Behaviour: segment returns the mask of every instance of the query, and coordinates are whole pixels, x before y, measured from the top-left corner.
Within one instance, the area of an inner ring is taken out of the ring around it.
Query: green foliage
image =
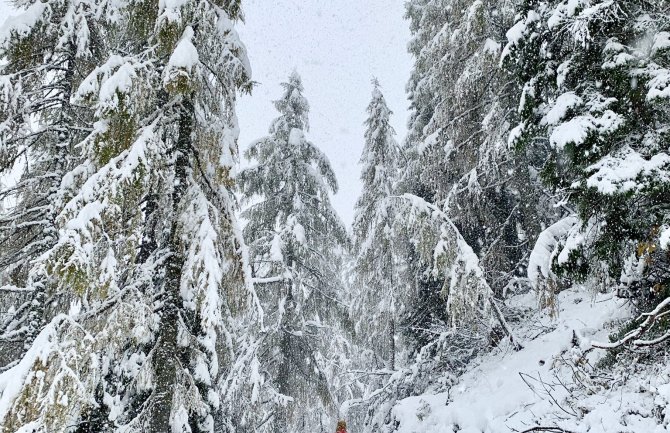
[[[169,56],[172,52],[183,33],[184,27],[178,21],[172,21],[164,20],[159,24],[157,36],[159,54],[165,56]]]
[[[174,76],[166,85],[166,89],[170,94],[177,95],[187,95],[193,92],[193,81],[189,77],[188,73],[184,71],[183,73],[179,73]]]
[[[636,318],[638,319],[630,320],[621,326],[613,333],[609,335],[610,342],[615,342],[620,340],[627,334],[637,329],[643,320]],[[617,359],[620,354],[625,351],[625,347],[622,346],[608,351],[604,357],[597,362],[596,368],[608,369],[615,365],[618,361]]]
[[[137,132],[137,123],[133,114],[127,104],[127,95],[117,91],[118,103],[118,107],[107,113],[107,128],[105,132],[97,136],[95,142],[94,151],[98,165],[103,166],[123,151],[129,148],[135,140]]]
[[[29,34],[29,35],[22,37],[16,35],[12,37],[12,40],[6,53],[7,59],[10,66],[10,71],[19,71],[33,66],[41,61],[42,53],[40,49],[41,42],[39,39],[41,35],[41,29],[36,29]]]
[[[159,4],[159,0],[131,0],[126,7],[127,21],[127,28],[123,29],[124,36],[130,41],[137,42],[146,43],[151,40],[153,36],[155,23],[158,16]]]
[[[69,246],[62,249],[56,259],[47,265],[47,269],[49,273],[55,275],[61,286],[66,287],[74,294],[81,297],[88,292],[90,281],[88,273],[77,264],[69,261],[73,253],[72,247]]]
[[[582,282],[591,277],[617,280],[625,270],[625,264],[636,243],[646,238],[651,228],[662,224],[667,218],[667,210],[656,205],[667,198],[668,181],[662,180],[668,167],[661,167],[658,172],[641,172],[625,186],[616,183],[616,178],[609,190],[596,186],[602,179],[593,176],[609,176],[607,171],[600,173],[598,164],[636,164],[622,159],[632,151],[646,159],[667,151],[656,143],[666,134],[662,125],[670,120],[668,109],[661,109],[648,98],[650,76],[644,70],[663,71],[670,63],[654,64],[637,46],[644,39],[668,28],[668,23],[657,19],[652,28],[636,29],[636,17],[657,13],[656,6],[629,1],[611,3],[597,2],[602,10],[589,16],[581,7],[570,9],[563,0],[525,1],[520,10],[518,24],[523,30],[522,39],[509,44],[510,55],[503,62],[515,76],[523,93],[520,115],[522,134],[515,144],[523,149],[539,138],[549,141],[553,149],[541,172],[541,179],[557,194],[564,195],[589,231],[583,233],[585,242],[570,254],[570,260],[555,270],[562,275]],[[580,101],[566,109],[559,107],[561,118],[554,125],[545,119],[545,115],[555,109],[558,98],[571,94]],[[565,134],[569,123],[570,133],[577,137],[559,145],[554,142],[554,134]]]
[[[218,0],[223,2],[225,8],[232,19],[240,19],[242,12],[242,0]]]

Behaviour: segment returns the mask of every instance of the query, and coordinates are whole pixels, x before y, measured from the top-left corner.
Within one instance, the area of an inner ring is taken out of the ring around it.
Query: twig
[[[557,427],[539,426],[538,426],[522,431],[521,433],[541,432],[558,433],[574,433],[573,431],[567,430]]]

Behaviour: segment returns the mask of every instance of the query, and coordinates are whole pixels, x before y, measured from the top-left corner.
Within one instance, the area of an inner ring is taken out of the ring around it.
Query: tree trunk
[[[390,368],[392,371],[395,370],[395,362],[396,364],[395,355],[396,351],[395,336],[395,319],[392,315],[390,323]]]
[[[174,390],[178,380],[179,358],[177,339],[181,305],[180,287],[182,272],[185,261],[180,235],[179,217],[182,200],[185,194],[190,167],[189,158],[193,128],[193,106],[191,100],[187,98],[182,102],[178,130],[178,137],[175,149],[174,181],[172,195],[173,214],[168,247],[169,255],[165,263],[166,269],[160,327],[152,362],[155,378],[155,384],[150,409],[148,432],[163,433],[171,431],[170,418]]]

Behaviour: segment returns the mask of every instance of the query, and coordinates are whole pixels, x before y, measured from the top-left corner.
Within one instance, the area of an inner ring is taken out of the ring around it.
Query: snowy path
[[[593,303],[585,291],[569,290],[560,295],[560,316],[554,321],[544,315],[538,315],[536,326],[553,326],[554,330],[524,343],[525,347],[519,352],[499,351],[485,357],[480,364],[462,377],[459,383],[447,393],[407,398],[394,407],[394,418],[400,422],[399,433],[450,433],[454,431],[462,433],[495,433],[523,431],[537,425],[533,420],[546,419],[546,425],[558,425],[576,432],[605,433],[626,432],[666,432],[662,426],[657,428],[648,406],[653,407],[653,393],[627,392],[619,389],[616,395],[606,399],[602,394],[580,402],[588,413],[580,417],[570,416],[562,410],[571,411],[569,407],[561,408],[549,399],[540,398],[541,386],[533,378],[552,379],[552,362],[554,357],[570,347],[573,329],[586,337],[606,341],[611,330],[608,324],[627,315],[626,309],[620,301],[613,300],[611,295],[599,296]],[[559,387],[551,394],[560,402],[567,393]],[[526,305],[534,301],[530,295],[516,299],[517,304]],[[529,382],[538,386],[538,394],[534,393],[523,381],[521,372]],[[520,334],[531,329],[519,329]],[[626,407],[634,405],[627,410],[632,414],[626,414]]]

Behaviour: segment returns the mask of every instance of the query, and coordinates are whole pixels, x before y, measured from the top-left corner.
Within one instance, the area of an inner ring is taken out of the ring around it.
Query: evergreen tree
[[[520,275],[518,270],[525,265],[530,249],[524,239],[537,234],[540,227],[537,212],[540,190],[528,166],[532,164],[529,155],[515,154],[507,147],[508,124],[515,102],[510,77],[499,66],[499,57],[505,29],[512,15],[514,2],[458,0],[409,2],[408,14],[417,24],[411,49],[416,58],[414,78],[410,80],[410,96],[413,102],[413,114],[410,122],[409,153],[415,173],[407,173],[405,183],[419,186],[419,190],[405,189],[444,209],[480,258],[491,287],[500,297],[508,283]],[[417,91],[411,89],[417,86],[430,87],[423,92],[432,97],[430,104]]]
[[[552,152],[542,171],[543,179],[579,218],[565,219],[561,233],[547,233],[545,242],[537,248],[551,247],[551,254],[538,254],[546,263],[534,263],[535,269],[544,267],[543,276],[553,278],[546,268],[553,266],[558,275],[589,282],[591,286],[603,290],[619,286],[621,295],[635,297],[641,309],[650,309],[669,295],[667,259],[658,247],[664,228],[668,223],[669,170],[668,142],[670,59],[669,21],[667,14],[668,1],[645,2],[633,1],[570,1],[525,1],[510,32],[504,59],[518,79],[520,91],[519,122],[510,137],[511,143],[523,148],[541,142]],[[554,283],[545,285],[551,298],[555,287]]]
[[[249,69],[244,48],[233,27],[240,15],[239,2],[207,3],[189,1],[169,4],[149,0],[86,5],[77,3],[86,13],[106,15],[105,32],[95,43],[107,58],[95,64],[67,98],[91,113],[79,136],[56,129],[58,140],[72,140],[65,153],[73,157],[54,193],[40,185],[34,193],[51,194],[63,202],[53,219],[58,237],[30,264],[28,281],[43,281],[51,310],[42,316],[47,324],[18,364],[0,377],[0,423],[5,430],[61,431],[192,432],[253,431],[261,411],[248,411],[260,403],[256,336],[255,298],[246,263],[246,250],[234,215],[236,206],[233,194],[237,153],[235,107],[236,92],[249,86]],[[54,74],[50,65],[36,64],[34,82],[51,80]],[[31,48],[21,37],[10,40],[8,51]],[[36,19],[28,22],[36,34],[45,27]],[[45,138],[45,146],[60,148],[57,141]],[[54,10],[36,2],[30,10]]]
[[[251,250],[253,273],[266,314],[269,328],[264,350],[263,365],[267,367],[278,394],[275,400],[273,431],[321,431],[335,421],[336,397],[334,392],[337,380],[328,364],[339,360],[335,354],[346,348],[337,346],[341,340],[337,339],[348,308],[343,302],[341,278],[341,254],[348,244],[347,233],[331,205],[329,194],[338,190],[335,175],[326,156],[307,139],[309,105],[303,94],[301,78],[294,71],[282,85],[284,93],[274,104],[279,114],[270,127],[270,135],[253,143],[245,154],[255,164],[241,173],[240,177],[243,193],[250,205],[242,214],[247,221],[244,233]]]
[[[407,13],[413,34],[409,47],[416,61],[408,87],[412,111],[401,165],[405,168],[398,184],[398,192],[417,196],[438,208],[479,258],[487,283],[497,297],[502,299],[508,287],[516,285],[531,252],[527,239],[539,233],[544,217],[538,213],[541,189],[530,166],[535,154],[515,155],[507,146],[508,125],[514,102],[510,77],[498,66],[504,27],[511,17],[513,2],[496,2],[461,0],[416,0],[407,3]],[[444,291],[450,282],[438,279],[430,270],[432,263],[422,261],[420,248],[401,231],[397,233],[397,250],[408,267],[400,275],[403,285],[415,285],[412,305],[408,305],[401,327],[416,354],[436,338],[435,328],[448,328],[455,318],[449,317],[447,305],[458,305],[448,299],[463,295]],[[437,218],[432,231],[439,234],[442,219]]]
[[[375,78],[372,99],[367,109],[369,117],[366,121],[365,144],[361,161],[363,168],[361,178],[363,185],[363,192],[356,204],[356,211],[353,227],[355,243],[357,284],[359,291],[354,307],[354,317],[358,317],[357,330],[362,346],[373,349],[373,353],[383,361],[376,366],[395,369],[396,345],[396,287],[394,281],[397,266],[393,250],[393,239],[394,211],[391,199],[394,189],[393,185],[398,159],[398,146],[394,138],[395,132],[390,124],[391,112],[380,89],[379,83]]]
[[[62,0],[43,2],[16,2],[20,13],[5,24],[0,42],[0,57],[5,60],[0,69],[0,172],[9,178],[4,186],[0,185],[0,200],[8,204],[5,211],[0,210],[0,273],[1,277],[0,302],[4,310],[11,308],[15,311],[0,324],[0,366],[15,361],[29,346],[44,324],[47,276],[35,273],[31,263],[55,244],[58,236],[55,219],[63,205],[61,185],[64,176],[77,160],[75,145],[86,135],[86,123],[93,113],[71,102],[72,94],[99,54],[96,44],[99,34],[99,20],[92,12],[93,2]]]

